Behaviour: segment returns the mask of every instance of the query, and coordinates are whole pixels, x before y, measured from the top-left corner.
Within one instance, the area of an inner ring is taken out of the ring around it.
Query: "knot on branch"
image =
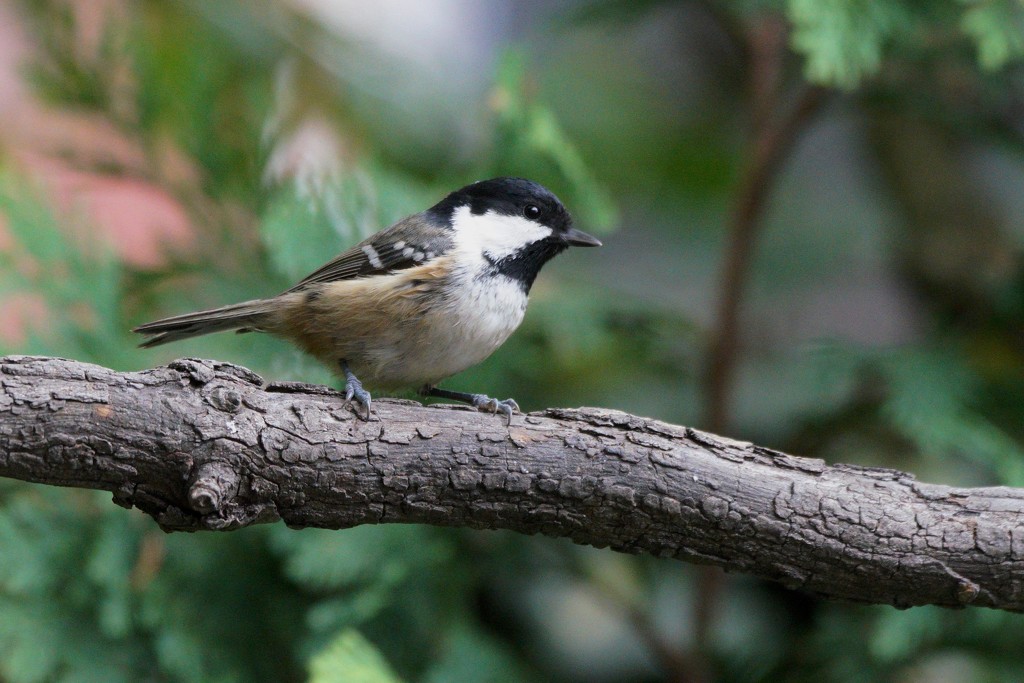
[[[239,477],[236,471],[224,462],[203,462],[195,471],[189,482],[188,498],[191,508],[200,514],[207,515],[219,512],[234,498],[238,491],[239,485]]]
[[[228,413],[236,413],[240,411],[242,407],[242,398],[240,393],[234,390],[224,386],[215,386],[209,393],[206,398],[209,404],[221,411]]]

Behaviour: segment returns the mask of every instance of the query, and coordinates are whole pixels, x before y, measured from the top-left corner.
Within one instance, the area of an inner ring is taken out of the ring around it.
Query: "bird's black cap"
[[[524,178],[508,177],[500,177],[476,182],[451,193],[429,210],[449,218],[454,210],[462,206],[469,206],[472,213],[478,215],[491,211],[506,215],[522,215],[525,208],[531,205],[538,207],[541,212],[536,220],[559,232],[569,230],[572,224],[571,215],[557,196],[540,184]]]

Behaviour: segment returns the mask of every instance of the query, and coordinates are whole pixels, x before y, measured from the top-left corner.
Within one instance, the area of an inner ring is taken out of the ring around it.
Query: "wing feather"
[[[307,289],[311,285],[387,273],[425,264],[452,248],[452,239],[449,228],[435,224],[421,214],[415,214],[370,237],[344,252],[304,278],[285,293]]]

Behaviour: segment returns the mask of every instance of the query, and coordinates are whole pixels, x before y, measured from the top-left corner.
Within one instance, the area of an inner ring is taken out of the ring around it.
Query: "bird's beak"
[[[587,246],[592,247],[601,246],[602,242],[598,239],[571,226],[562,236],[567,243],[574,246]]]

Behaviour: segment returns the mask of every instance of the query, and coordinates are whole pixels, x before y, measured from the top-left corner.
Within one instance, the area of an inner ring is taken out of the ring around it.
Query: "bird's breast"
[[[527,305],[527,297],[520,283],[508,277],[499,275],[477,278],[464,286],[456,288],[453,295],[455,299],[454,307],[457,311],[457,316],[473,338],[483,341],[494,340],[496,345],[502,343],[521,324]]]
[[[431,383],[461,371],[484,360],[503,344],[523,320],[528,299],[519,283],[504,276],[477,276],[470,274],[455,274],[452,281],[444,289],[440,306],[425,317],[426,329],[420,348],[423,365],[432,368],[436,378],[429,381]]]

